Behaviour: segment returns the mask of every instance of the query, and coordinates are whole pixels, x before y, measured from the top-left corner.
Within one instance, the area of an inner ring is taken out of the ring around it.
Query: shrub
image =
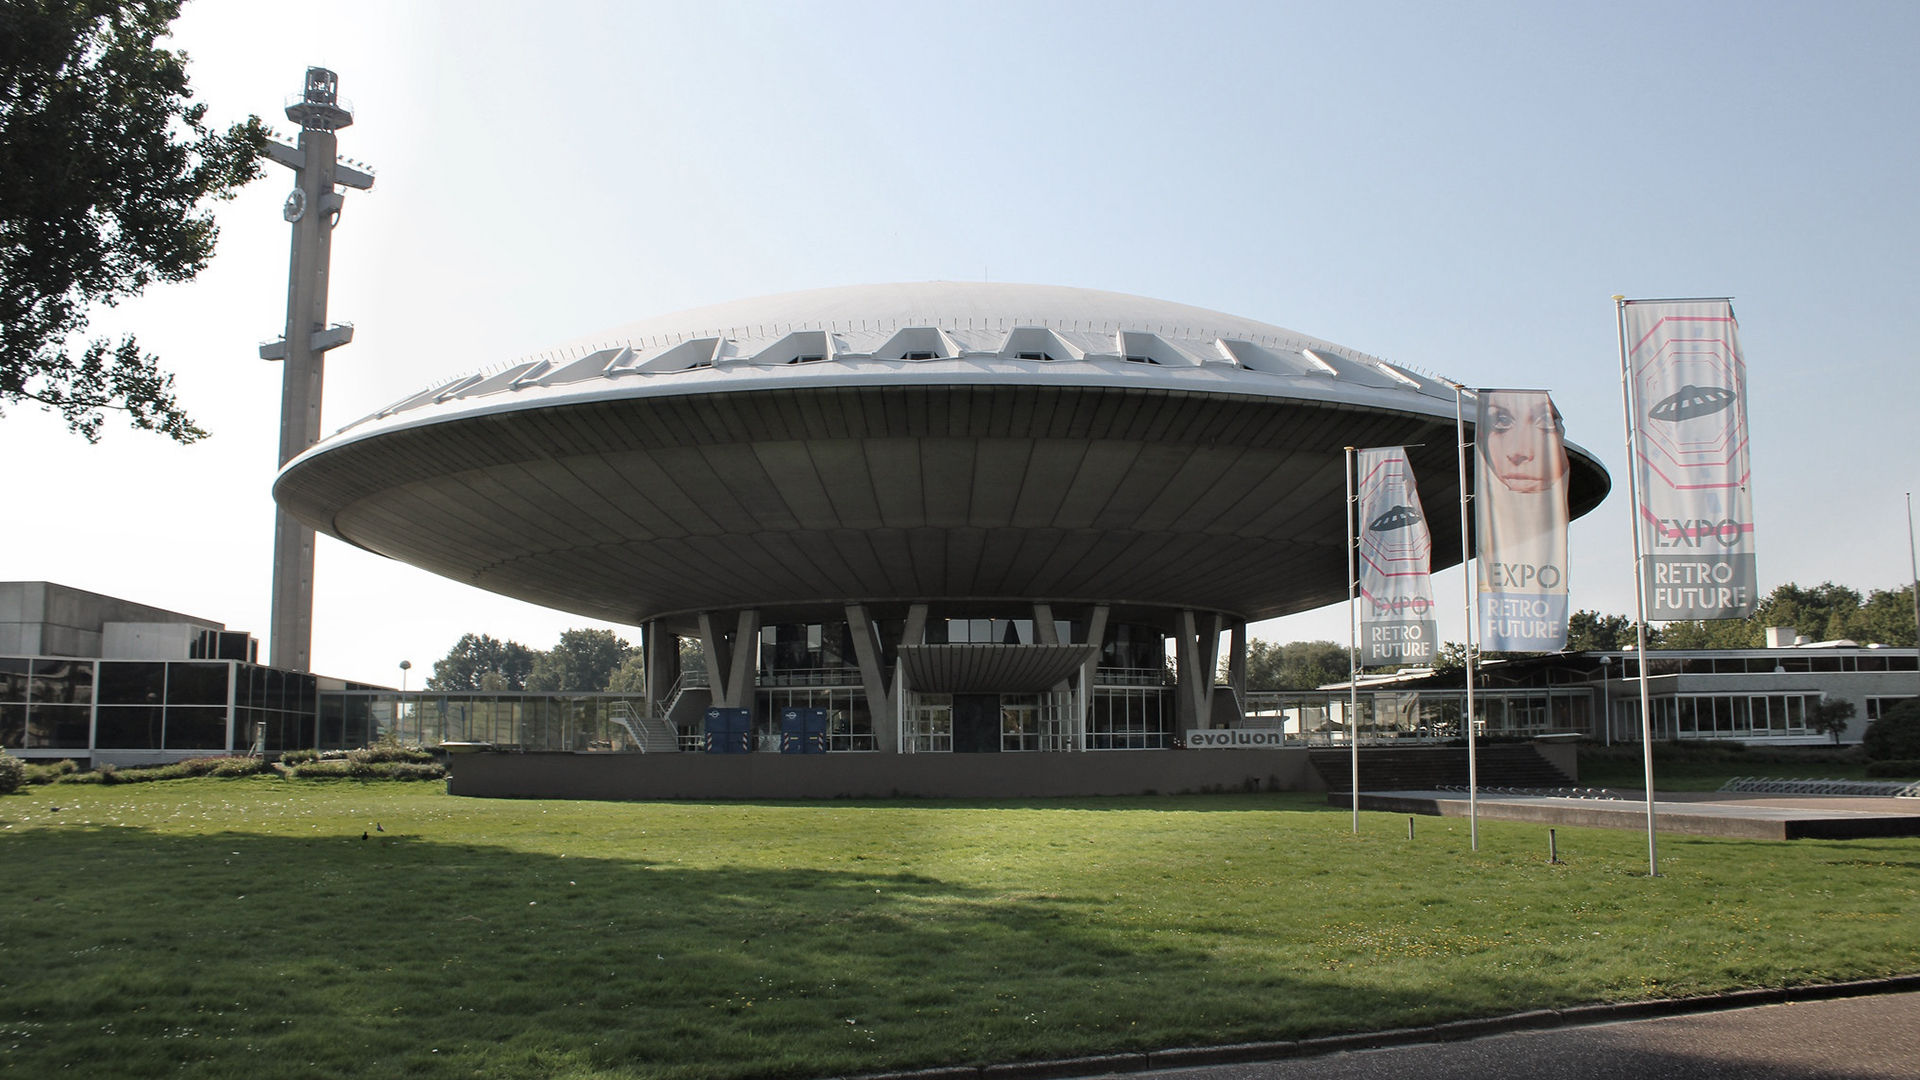
[[[287,774],[298,779],[338,779],[347,778],[363,780],[387,779],[392,780],[442,779],[446,774],[444,766],[434,762],[396,761],[371,761],[347,757],[314,761],[292,767]]]
[[[1920,759],[1895,759],[1869,762],[1865,769],[1865,774],[1871,778],[1894,779],[1920,779]]]
[[[284,752],[279,760],[282,765],[291,767],[318,761],[320,757],[320,751],[313,749],[298,749]]]
[[[1920,699],[1909,699],[1894,706],[1869,725],[1863,737],[1863,746],[1869,759],[1875,761],[1905,760],[1920,759]]]
[[[8,754],[4,750],[0,750],[0,795],[10,794],[19,789],[25,781],[26,770],[23,762]]]
[[[25,765],[26,781],[31,784],[42,785],[60,782],[66,777],[79,772],[78,764],[71,759],[63,759],[52,763],[29,763]]]
[[[382,741],[362,749],[349,752],[348,757],[373,763],[386,762],[431,763],[435,760],[433,754],[422,747]]]

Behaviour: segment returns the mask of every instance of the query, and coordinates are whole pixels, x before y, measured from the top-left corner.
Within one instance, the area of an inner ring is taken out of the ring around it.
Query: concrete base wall
[[[626,800],[682,799],[937,798],[1028,798],[1106,796],[1252,790],[1325,791],[1303,748],[1244,750],[1155,750],[1070,753],[742,755],[674,754],[451,754],[449,792],[461,796]]]

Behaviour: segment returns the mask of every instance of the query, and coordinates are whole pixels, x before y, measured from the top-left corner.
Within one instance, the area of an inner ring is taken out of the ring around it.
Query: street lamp
[[[1605,735],[1605,746],[1611,747],[1611,726],[1610,693],[1611,666],[1613,661],[1611,656],[1603,654],[1600,658],[1603,680],[1603,716]]]
[[[406,692],[407,686],[407,676],[412,666],[409,660],[402,660],[398,665],[402,675],[402,693]]]

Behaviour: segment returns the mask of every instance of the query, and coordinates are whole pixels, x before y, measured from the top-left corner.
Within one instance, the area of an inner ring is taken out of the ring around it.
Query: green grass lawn
[[[1365,814],[1361,836],[1318,796],[1242,795],[989,804],[890,802],[616,804],[454,799],[432,784],[286,781],[262,778],[33,789],[0,799],[0,1066],[9,1075],[244,1077],[695,1077],[808,1076],[1332,1033],[1550,1006],[1920,971],[1920,840],[1767,843],[1664,837],[1661,879],[1645,878],[1643,835],[1560,828],[1560,866],[1546,864],[1544,827],[1483,821],[1481,851],[1467,851],[1464,824],[1428,819],[1410,843],[1402,816]]]

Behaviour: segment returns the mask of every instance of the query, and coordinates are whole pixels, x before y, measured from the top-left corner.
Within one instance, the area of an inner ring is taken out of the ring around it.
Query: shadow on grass
[[[63,1066],[122,1076],[804,1076],[1308,1035],[1447,1018],[1495,999],[1518,1005],[1552,996],[1526,972],[1504,974],[1471,1004],[1448,1006],[1432,988],[1248,962],[1230,931],[1173,931],[1167,912],[1109,911],[1091,895],[998,893],[912,873],[680,866],[647,860],[575,858],[377,835],[294,839],[233,832],[183,836],[130,827],[38,829],[0,839],[0,1071],[47,1076]]]

